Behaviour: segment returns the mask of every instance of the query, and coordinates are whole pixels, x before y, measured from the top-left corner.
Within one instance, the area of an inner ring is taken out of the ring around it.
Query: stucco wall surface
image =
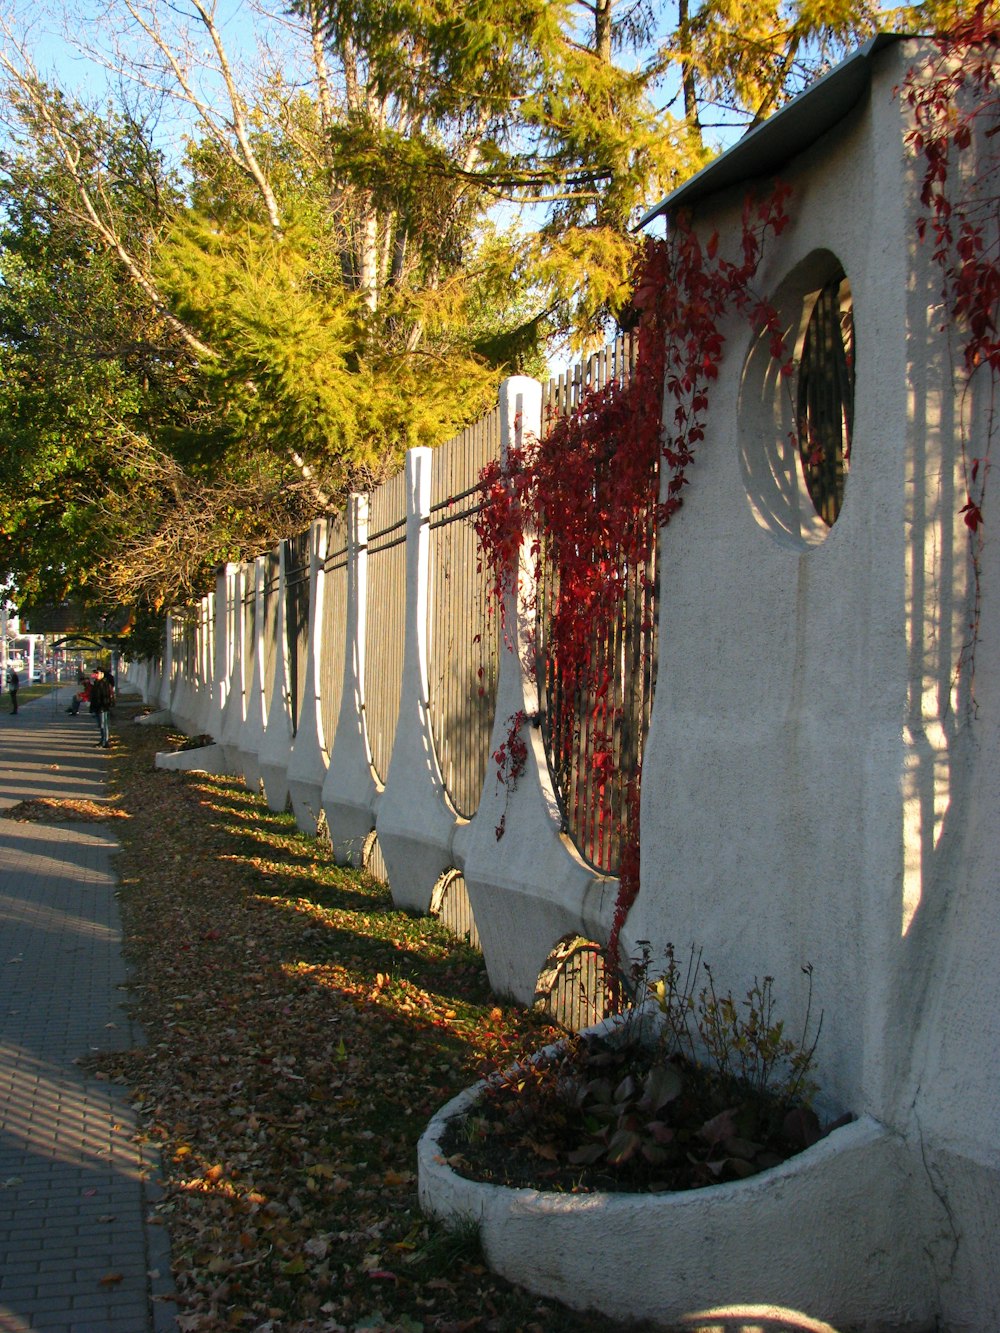
[[[666,1326],[707,1308],[735,1305],[766,1305],[870,1333],[926,1329],[931,1290],[923,1258],[901,1255],[895,1238],[914,1204],[911,1163],[901,1141],[869,1118],[844,1127],[805,1153],[759,1178],[702,1190],[663,1195],[561,1194],[488,1186],[457,1175],[442,1156],[441,1138],[449,1118],[466,1110],[476,1097],[474,1089],[447,1105],[430,1124],[417,1149],[421,1203],[425,1210],[451,1223],[477,1223],[489,1266],[510,1279],[580,1310],[597,1310],[619,1319],[642,1319]]]
[[[649,940],[655,966],[668,942],[710,963],[717,986],[741,998],[756,978],[771,977],[789,1032],[802,1030],[812,981],[812,1022],[823,1016],[818,1060],[825,1110],[855,1112],[860,1122],[767,1178],[675,1200],[690,1266],[660,1256],[665,1225],[626,1200],[540,1202],[546,1248],[516,1199],[494,1204],[458,1185],[454,1210],[483,1216],[488,1254],[521,1282],[544,1270],[547,1290],[577,1304],[610,1289],[624,1300],[618,1273],[638,1246],[660,1309],[691,1309],[706,1262],[721,1274],[713,1300],[795,1303],[821,1317],[887,1328],[937,1320],[948,1330],[1000,1327],[1000,1276],[989,1254],[1000,1200],[1000,1106],[994,1075],[1000,1053],[1000,768],[1000,550],[988,535],[981,552],[974,694],[964,650],[973,613],[963,462],[986,452],[984,403],[956,391],[950,342],[941,330],[940,277],[916,236],[919,185],[896,88],[923,48],[905,42],[878,52],[869,96],[781,173],[791,186],[789,227],[766,251],[756,286],[777,307],[791,349],[800,350],[816,291],[842,269],[851,290],[855,379],[852,445],[842,510],[828,529],[809,500],[794,443],[795,412],[769,350],[737,316],[725,321],[726,353],[681,511],[661,536],[658,680],[643,769],[641,890],[622,937],[629,952]],[[358,864],[376,827],[396,902],[425,910],[437,878],[451,865],[462,870],[495,988],[528,1002],[548,953],[567,935],[607,941],[618,884],[588,867],[565,834],[535,717],[539,704],[524,644],[532,613],[528,555],[507,615],[519,651],[502,651],[492,750],[509,738],[512,717],[525,713],[526,770],[509,788],[488,765],[475,817],[459,820],[445,797],[427,715],[427,470],[435,461],[418,450],[408,461],[406,646],[399,684],[399,721],[384,790],[373,769],[365,722],[367,497],[353,496],[348,513],[345,666],[329,755],[309,724],[309,762],[338,859]],[[202,698],[222,727],[225,754],[256,790],[267,729],[261,601],[250,659],[216,651],[182,684],[171,638],[150,687],[194,722]],[[705,237],[718,229],[721,253],[738,254],[743,188],[699,204],[695,223]],[[505,384],[501,405],[507,446],[539,416],[539,387],[518,377]],[[575,1232],[574,1210],[603,1217],[598,1243]],[[267,758],[295,773],[297,757],[290,735]],[[760,1233],[783,1262],[787,1277],[760,1264]]]

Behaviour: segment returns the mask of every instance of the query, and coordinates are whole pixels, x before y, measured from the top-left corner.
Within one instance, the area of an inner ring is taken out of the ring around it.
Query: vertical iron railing
[[[279,592],[279,555],[277,551],[272,551],[267,554],[264,588],[263,635],[264,695],[265,707],[270,708],[279,648],[278,636],[279,618],[278,596]]]
[[[324,569],[323,618],[320,666],[320,711],[324,740],[328,753],[332,750],[344,685],[346,649],[348,588],[348,545],[346,515],[343,511],[330,521]]]
[[[367,561],[366,641],[364,679],[364,710],[367,733],[375,773],[382,783],[386,781],[398,716],[405,634],[406,565],[406,473],[401,472],[377,488],[370,497]]]
[[[544,559],[537,595],[536,638],[538,681],[542,704],[542,729],[551,774],[568,834],[585,860],[600,871],[618,872],[630,785],[638,773],[651,710],[656,668],[656,506],[654,486],[647,514],[638,517],[650,525],[649,557],[640,563],[626,562],[619,550],[603,549],[598,541],[589,558],[618,566],[619,603],[616,614],[596,625],[589,645],[587,679],[592,683],[569,694],[553,637],[553,619],[559,593],[558,572],[553,561]],[[550,384],[544,400],[546,434],[559,416],[579,406],[588,390],[597,390],[613,380],[626,384],[635,365],[635,343],[627,336]]]
[[[308,638],[310,613],[310,533],[308,529],[285,542],[285,626],[292,733],[296,734],[305,685],[308,662]]]
[[[634,334],[624,334],[580,363],[552,379],[543,387],[542,402],[543,435],[546,431],[547,424],[556,418],[570,414],[581,403],[588,392],[597,390],[612,382],[624,384],[630,380],[635,367],[638,351],[638,341]]]
[[[575,1032],[600,1022],[609,1016],[613,1008],[607,980],[604,950],[595,942],[579,937],[563,940],[550,956],[538,980],[534,1000],[535,1006],[566,1030]]]
[[[189,684],[196,679],[197,660],[196,622],[192,619],[190,610],[176,614],[173,623],[173,650],[172,657],[175,676],[181,675]]]
[[[478,545],[473,525],[480,508],[478,478],[486,464],[500,456],[500,420],[498,408],[434,451],[430,523],[431,593],[429,615],[429,708],[436,755],[445,787],[454,809],[465,818],[475,814],[489,760],[498,668],[498,616],[491,611],[489,581],[479,568]]]
[[[243,575],[243,668],[246,678],[246,689],[250,690],[250,678],[253,673],[253,649],[257,626],[257,609],[256,570],[252,560],[244,566]]]
[[[466,940],[473,949],[481,950],[481,943],[474,917],[464,877],[460,871],[453,869],[446,874],[436,887],[430,906],[430,912],[457,938]]]

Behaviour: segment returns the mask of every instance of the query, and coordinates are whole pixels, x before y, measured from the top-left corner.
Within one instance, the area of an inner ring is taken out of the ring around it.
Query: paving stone
[[[107,755],[94,747],[92,729],[64,713],[70,690],[24,704],[15,719],[0,714],[0,1333],[165,1333],[175,1325],[169,1280],[169,1243],[163,1227],[148,1220],[156,1165],[147,1148],[133,1141],[137,1127],[134,1113],[115,1086],[88,1076],[78,1062],[95,1050],[126,1049],[142,1039],[123,1008],[126,971],[122,957],[112,826],[92,823],[24,823],[2,818],[4,811],[21,800],[37,798],[101,800],[105,794]],[[122,1274],[115,1288],[101,1288],[99,1279],[111,1272]]]

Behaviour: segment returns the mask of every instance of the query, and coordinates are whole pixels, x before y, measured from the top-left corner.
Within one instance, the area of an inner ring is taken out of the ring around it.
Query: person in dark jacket
[[[113,701],[113,689],[103,670],[99,668],[94,672],[90,692],[90,709],[97,721],[100,737],[98,744],[101,748],[109,748],[110,742],[109,729],[110,711]]]
[[[18,672],[12,668],[9,667],[7,677],[7,687],[11,703],[11,710],[12,714],[17,714],[18,710],[18,700],[19,678]]]

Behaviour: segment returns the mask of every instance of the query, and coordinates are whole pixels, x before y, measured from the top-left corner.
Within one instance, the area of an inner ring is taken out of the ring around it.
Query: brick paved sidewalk
[[[119,1087],[87,1076],[75,1062],[92,1050],[129,1048],[139,1037],[121,1008],[125,976],[113,859],[116,847],[110,824],[18,822],[2,818],[3,811],[25,798],[102,799],[108,755],[97,748],[97,728],[88,713],[71,718],[64,710],[71,693],[68,689],[20,705],[18,715],[0,714],[0,1333],[158,1333],[175,1327],[174,1306],[162,1298],[170,1292],[166,1233],[149,1216],[155,1163],[135,1141],[136,1121]]]

